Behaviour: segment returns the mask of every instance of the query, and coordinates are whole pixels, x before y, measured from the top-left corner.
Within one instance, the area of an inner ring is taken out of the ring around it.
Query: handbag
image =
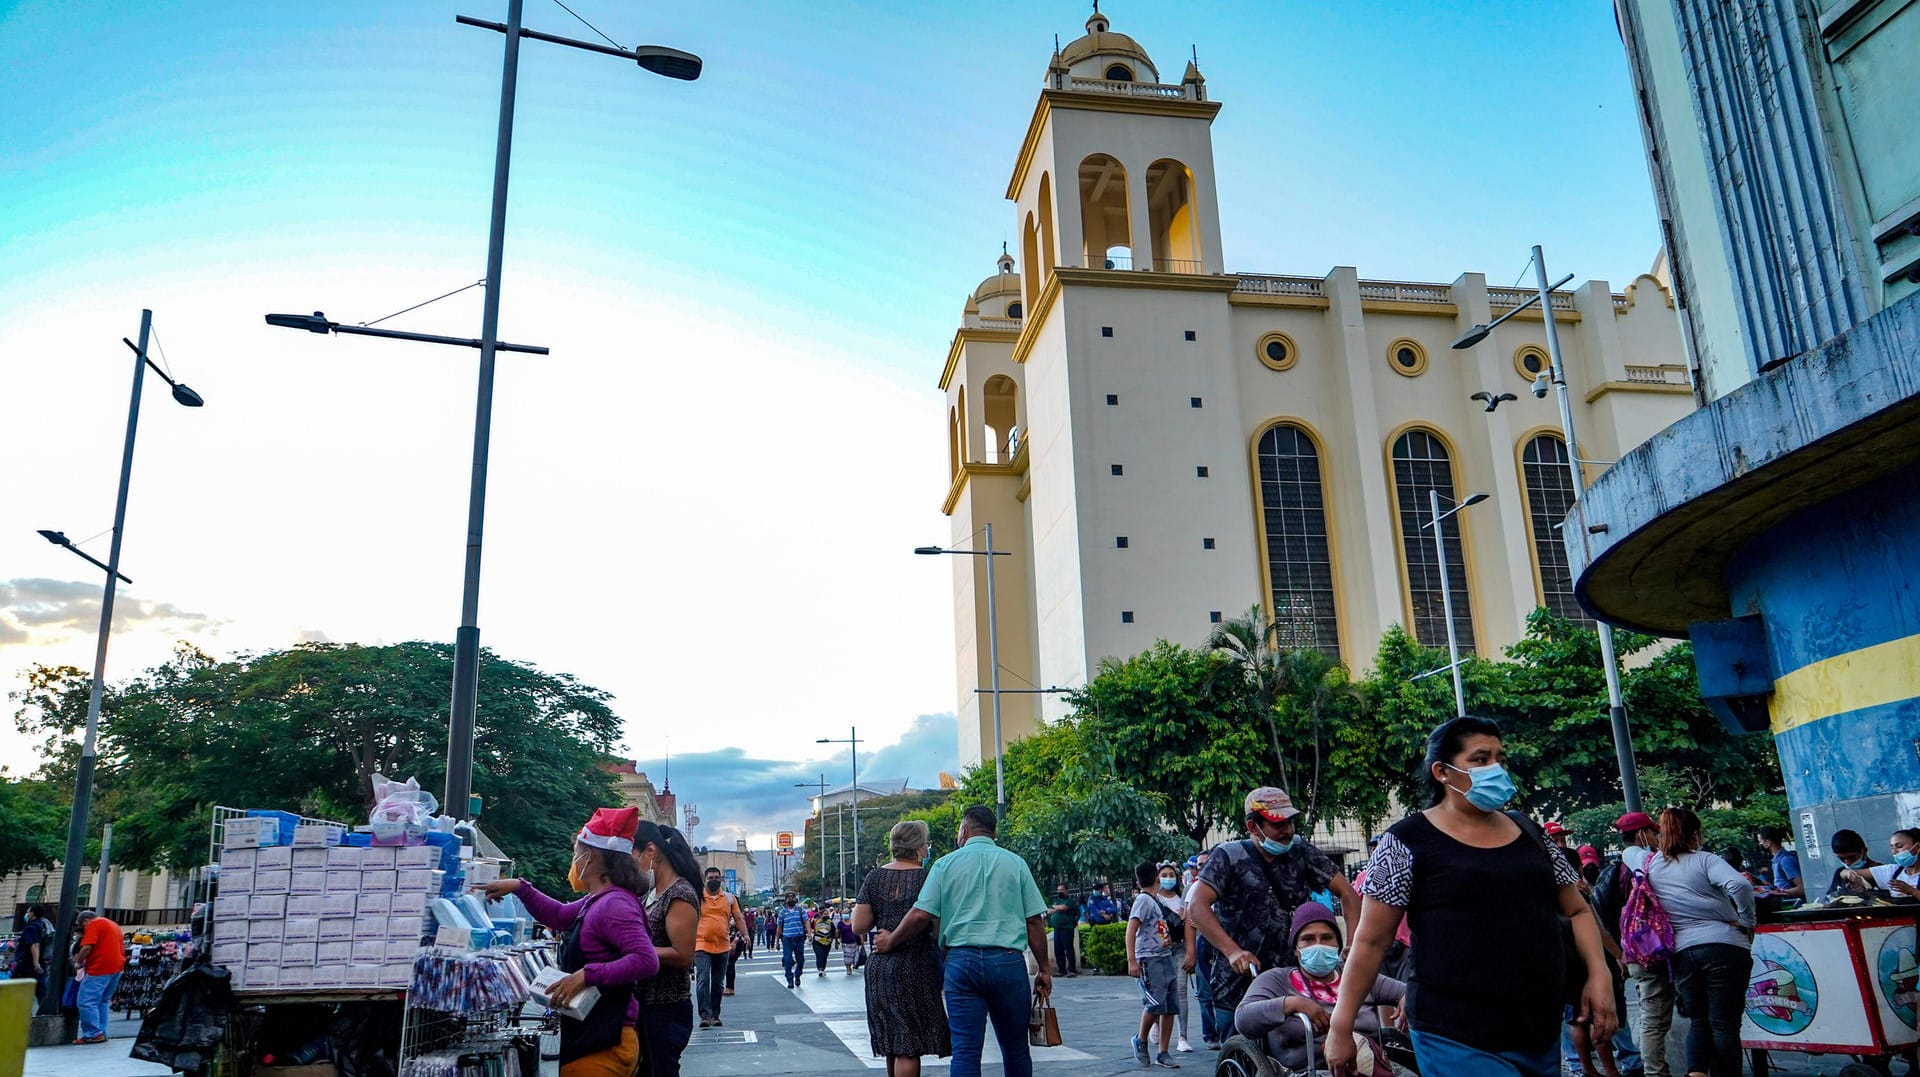
[[[1057,1012],[1050,1004],[1050,996],[1036,991],[1032,998],[1029,1025],[1029,1045],[1037,1047],[1049,1047],[1060,1046],[1063,1042],[1058,1023]]]

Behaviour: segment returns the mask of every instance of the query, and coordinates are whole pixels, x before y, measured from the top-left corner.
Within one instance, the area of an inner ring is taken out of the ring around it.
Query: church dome
[[[1020,313],[1007,311],[1008,302],[1017,303],[1022,293],[1021,278],[1014,270],[1013,258],[1003,252],[997,264],[998,272],[982,281],[972,294],[972,303],[982,312],[1019,318]]]
[[[1157,69],[1144,49],[1130,36],[1112,31],[1107,16],[1096,10],[1086,23],[1087,34],[1061,48],[1056,62],[1058,66],[1067,68],[1072,77],[1116,81],[1155,83],[1159,81]]]

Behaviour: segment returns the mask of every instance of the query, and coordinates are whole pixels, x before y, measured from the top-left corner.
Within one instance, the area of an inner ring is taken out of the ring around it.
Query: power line
[[[370,327],[471,289],[486,284],[485,277],[471,283],[444,294],[408,307],[372,321],[364,321],[356,324],[362,327]]]
[[[554,0],[559,6],[610,44],[616,48],[623,48],[620,44],[609,37],[592,24],[586,20],[561,0]]]

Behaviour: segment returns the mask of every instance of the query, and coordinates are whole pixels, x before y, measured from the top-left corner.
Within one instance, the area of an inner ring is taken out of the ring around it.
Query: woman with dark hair
[[[681,1059],[693,1029],[691,974],[694,962],[699,897],[692,880],[699,877],[700,868],[684,836],[678,830],[643,820],[637,824],[634,855],[646,887],[645,912],[649,934],[659,956],[660,972],[640,984],[639,1037],[644,1047],[644,1066],[652,1077],[679,1077]]]
[[[1568,979],[1581,984],[1576,1013],[1599,1041],[1611,1038],[1617,1026],[1613,987],[1596,920],[1582,896],[1572,864],[1552,851],[1533,823],[1505,810],[1516,791],[1507,771],[1499,726],[1485,719],[1463,715],[1440,726],[1429,738],[1424,769],[1431,805],[1388,828],[1368,865],[1359,929],[1352,943],[1327,1038],[1326,1059],[1336,1077],[1355,1075],[1355,1024],[1403,917],[1413,928],[1412,974],[1405,1004],[1422,1073],[1509,1077],[1557,1077],[1561,1069],[1558,1042]],[[1569,977],[1562,941],[1562,917],[1570,923],[1583,968]]]
[[[1659,854],[1648,861],[1647,880],[1672,924],[1675,948],[1669,963],[1680,1007],[1691,1019],[1686,1048],[1688,1072],[1716,1077],[1739,1077],[1741,1066],[1740,1026],[1752,968],[1751,947],[1756,916],[1753,885],[1719,856],[1700,851],[1702,828],[1699,817],[1687,808],[1667,808],[1659,818]]]
[[[1901,829],[1893,832],[1888,840],[1892,863],[1874,865],[1865,869],[1850,869],[1847,874],[1858,879],[1862,885],[1884,890],[1897,895],[1910,898],[1920,897],[1920,829]]]
[[[583,1018],[561,1017],[560,1077],[631,1077],[639,1059],[636,985],[658,972],[659,960],[647,931],[638,893],[642,879],[632,854],[638,819],[636,808],[600,808],[576,836],[568,882],[586,897],[563,905],[522,879],[499,880],[484,887],[489,900],[516,892],[536,920],[563,937],[556,964],[567,975],[547,989],[548,997],[557,1006],[564,1006],[588,986],[599,989],[599,999]]]

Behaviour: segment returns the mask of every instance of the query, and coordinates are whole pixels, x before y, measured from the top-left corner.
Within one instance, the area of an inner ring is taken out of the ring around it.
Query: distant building
[[[616,776],[622,805],[637,808],[642,818],[660,825],[675,825],[671,793],[659,793],[646,774],[637,770],[637,762],[625,760],[614,760],[602,766]]]
[[[127,926],[174,926],[187,924],[193,899],[192,876],[164,871],[143,871],[111,867],[107,877],[104,906]],[[62,870],[58,863],[47,868],[21,871],[0,879],[0,934],[19,929],[19,909],[26,905],[41,905],[53,916],[59,904]],[[87,867],[80,872],[78,902],[79,908],[94,908],[97,868]]]
[[[710,867],[719,869],[724,873],[731,871],[735,873],[738,893],[743,895],[752,893],[759,888],[756,871],[760,861],[759,856],[750,850],[745,840],[737,840],[732,849],[696,848],[695,853],[704,870]]]
[[[1146,51],[1096,10],[1081,37],[1053,53],[1006,186],[1019,244],[966,299],[939,381],[948,405],[950,547],[978,551],[986,523],[994,528],[997,615],[1006,743],[1065,713],[1065,697],[1030,690],[1084,685],[1103,658],[1137,655],[1158,639],[1200,645],[1216,625],[1262,603],[1288,648],[1317,648],[1358,670],[1370,664],[1383,631],[1401,623],[1426,645],[1445,644],[1440,561],[1428,529],[1430,494],[1491,497],[1445,526],[1446,574],[1463,652],[1493,656],[1518,639],[1536,606],[1584,621],[1555,527],[1573,496],[1556,404],[1528,391],[1548,363],[1541,312],[1529,309],[1466,352],[1449,349],[1462,333],[1531,299],[1535,289],[1492,286],[1475,271],[1446,282],[1366,280],[1348,266],[1305,276],[1226,270],[1211,127],[1220,108],[1195,62],[1167,83]],[[1657,261],[1619,293],[1598,279],[1552,296],[1582,449],[1595,459],[1614,459],[1695,406],[1672,299]],[[952,557],[960,763],[970,765],[995,754],[985,557]],[[1267,207],[1276,214],[1313,212],[1276,188]],[[1431,179],[1408,178],[1410,194],[1434,189]]]
[[[1810,891],[1816,897],[1831,875],[1825,844],[1836,828],[1854,828],[1878,852],[1892,829],[1920,825],[1920,599],[1920,324],[1920,148],[1912,100],[1920,69],[1920,6],[1897,0],[1789,4],[1771,0],[1622,0],[1616,8],[1638,95],[1656,197],[1672,250],[1674,292],[1708,403],[1624,457],[1593,484],[1563,527],[1582,605],[1607,621],[1693,641],[1703,696],[1728,725],[1774,735]]]
[[[859,785],[859,800],[864,801],[911,792],[907,779],[863,779]],[[809,798],[815,816],[822,811],[833,811],[844,805],[850,806],[854,801],[854,787],[850,784],[829,791],[823,796],[817,794]]]

